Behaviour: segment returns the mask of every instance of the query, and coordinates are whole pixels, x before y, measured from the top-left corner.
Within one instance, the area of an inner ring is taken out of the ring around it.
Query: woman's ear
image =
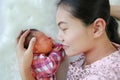
[[[106,25],[106,24],[105,20],[101,18],[98,18],[94,21],[93,26],[94,31],[93,29],[94,33],[94,38],[96,38],[100,36],[104,33]]]

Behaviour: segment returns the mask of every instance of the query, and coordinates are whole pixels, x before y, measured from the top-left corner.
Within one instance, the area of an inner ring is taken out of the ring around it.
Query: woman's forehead
[[[65,9],[61,7],[60,6],[57,10],[56,17],[56,21],[58,25],[60,22],[65,22],[69,20],[69,19],[73,19],[73,17],[70,12]]]

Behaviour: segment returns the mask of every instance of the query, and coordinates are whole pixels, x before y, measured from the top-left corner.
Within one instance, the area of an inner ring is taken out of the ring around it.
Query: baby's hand
[[[56,52],[61,51],[63,50],[63,48],[62,44],[58,44],[54,47],[53,51],[58,51]]]

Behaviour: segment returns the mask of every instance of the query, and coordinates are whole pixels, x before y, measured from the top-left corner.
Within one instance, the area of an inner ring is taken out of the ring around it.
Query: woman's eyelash
[[[65,28],[61,30],[63,30],[64,31],[68,29],[66,28]]]

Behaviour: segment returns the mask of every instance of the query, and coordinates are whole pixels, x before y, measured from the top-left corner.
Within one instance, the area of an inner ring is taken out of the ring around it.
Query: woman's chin
[[[81,53],[73,51],[72,52],[68,50],[65,50],[65,54],[69,57],[75,56]]]
[[[69,51],[65,50],[65,54],[69,57],[74,56],[74,53],[73,53]]]

